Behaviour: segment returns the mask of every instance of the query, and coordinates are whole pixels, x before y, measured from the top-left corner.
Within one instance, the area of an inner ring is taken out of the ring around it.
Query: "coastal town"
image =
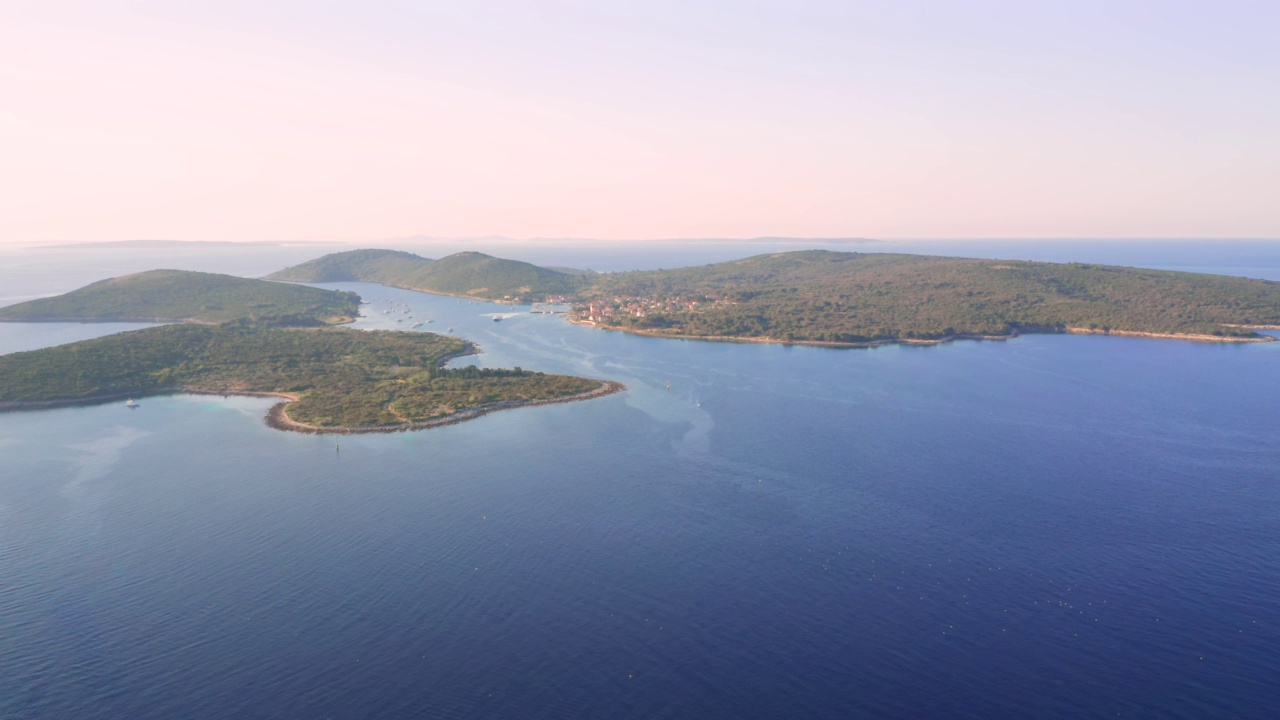
[[[611,298],[593,300],[575,305],[570,314],[570,318],[574,320],[608,324],[629,318],[642,319],[652,315],[688,312],[694,312],[712,307],[736,304],[720,293],[713,292],[697,296],[692,295],[652,296],[615,296]]]

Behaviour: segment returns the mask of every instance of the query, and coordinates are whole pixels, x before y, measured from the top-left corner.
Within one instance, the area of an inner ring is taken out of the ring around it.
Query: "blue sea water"
[[[849,350],[657,340],[569,325],[560,318],[362,284],[343,283],[368,298],[394,298],[483,347],[471,362],[620,379],[629,391],[589,402],[521,409],[431,431],[336,438],[276,432],[261,422],[271,400],[185,396],[145,399],[137,411],[116,404],[0,415],[0,718],[578,718],[935,718],[1268,718],[1280,702],[1280,343],[1226,345],[1094,336],[1026,336],[1013,341]],[[119,331],[102,325],[0,325],[0,353]],[[1280,278],[1280,250],[1264,247],[1252,274]],[[1187,267],[1231,267],[1236,261],[1206,245]],[[360,327],[403,327],[374,311]]]

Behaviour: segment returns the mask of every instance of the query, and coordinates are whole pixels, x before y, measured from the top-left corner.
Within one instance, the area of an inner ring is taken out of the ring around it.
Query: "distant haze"
[[[142,239],[363,242],[383,238],[488,236],[625,238],[1280,237],[1280,77],[1280,3],[1235,1],[860,2],[856,0],[443,2],[170,1],[14,2],[0,7],[0,245]]]

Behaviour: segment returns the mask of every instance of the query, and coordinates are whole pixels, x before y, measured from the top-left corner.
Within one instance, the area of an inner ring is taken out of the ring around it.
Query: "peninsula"
[[[343,328],[279,328],[239,321],[216,325],[186,324],[149,328],[38,350],[0,356],[0,411],[48,408],[170,393],[273,395],[286,400],[270,411],[267,422],[278,429],[327,433],[382,432],[425,428],[470,419],[495,410],[593,398],[623,389],[618,383],[514,369],[444,368],[442,362],[475,350],[463,340],[429,333],[366,331]]]
[[[177,323],[27,352],[0,355],[0,411],[46,408],[172,393],[275,395],[286,399],[267,415],[271,427],[304,432],[380,432],[431,427],[477,417],[493,410],[593,398],[623,389],[617,383],[514,369],[445,368],[447,360],[476,351],[464,340],[423,332],[366,331],[325,326],[351,322],[359,315],[360,297],[354,293],[198,272],[158,270],[98,282],[64,295],[0,308],[0,322],[54,322],[148,321]]]
[[[565,272],[466,252],[435,260],[382,249],[330,255],[268,276],[274,279],[319,282],[340,279],[366,281],[439,293],[512,302],[572,302],[571,320],[611,329],[675,338],[859,346],[891,342],[934,343],[962,337],[1007,338],[1023,333],[1096,333],[1199,340],[1256,342],[1272,340],[1255,329],[1280,324],[1280,283],[1234,277],[1078,263],[1057,263],[813,250],[760,255],[736,261],[679,269],[615,273]]]

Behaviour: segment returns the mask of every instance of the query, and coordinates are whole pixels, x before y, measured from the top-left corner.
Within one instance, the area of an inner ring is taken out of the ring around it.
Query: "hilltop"
[[[548,295],[567,295],[575,292],[583,285],[582,276],[537,266],[526,262],[496,258],[479,252],[459,252],[434,261],[406,252],[370,249],[331,254],[269,275],[266,279],[299,282],[365,281],[418,291],[491,300],[514,302],[540,300]]]
[[[290,401],[274,407],[268,421],[276,428],[309,432],[371,432],[422,428],[469,419],[494,410],[595,397],[622,389],[616,383],[515,369],[441,368],[442,361],[473,351],[463,340],[434,334],[330,328],[310,329],[264,327],[243,322],[218,325],[173,325],[143,329],[34,351],[0,355],[0,411],[44,408],[171,392],[280,395]]]
[[[19,322],[193,322],[216,323],[245,319],[273,325],[315,325],[350,321],[358,315],[360,298],[355,294],[218,274],[175,270],[154,270],[100,281],[60,296],[39,299],[0,308],[0,321]]]
[[[383,249],[360,249],[329,254],[266,276],[266,280],[306,283],[319,283],[353,281],[371,282],[393,286],[399,278],[412,276],[431,264],[431,260],[409,252]]]

